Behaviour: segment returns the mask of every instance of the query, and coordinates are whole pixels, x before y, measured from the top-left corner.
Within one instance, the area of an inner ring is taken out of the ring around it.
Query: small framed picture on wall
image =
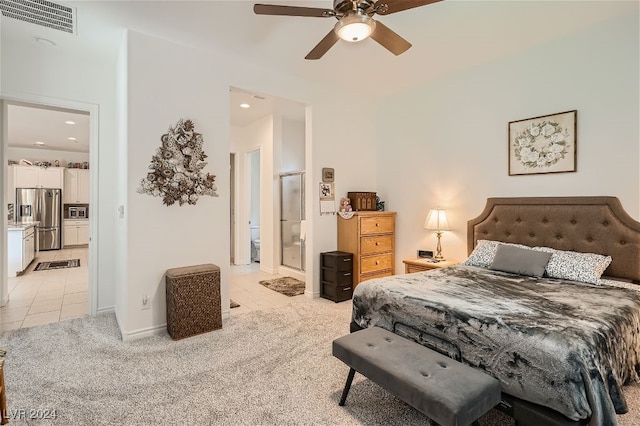
[[[508,137],[509,175],[521,175],[572,172],[576,172],[577,136],[577,110],[573,110],[554,114],[530,118],[509,122],[508,127]]]

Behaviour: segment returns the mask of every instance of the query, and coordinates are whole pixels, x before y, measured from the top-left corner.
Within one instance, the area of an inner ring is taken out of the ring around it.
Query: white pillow
[[[591,253],[583,253],[571,251],[562,251],[547,247],[534,247],[535,250],[551,253],[551,257],[546,267],[546,272],[549,277],[589,283],[600,285],[600,278],[613,259],[609,256],[607,256]]]
[[[505,243],[497,241],[487,240],[478,240],[475,248],[467,260],[462,264],[469,266],[474,266],[486,268],[490,267],[494,260],[498,245],[502,244],[510,246],[531,249],[531,247],[519,244]]]

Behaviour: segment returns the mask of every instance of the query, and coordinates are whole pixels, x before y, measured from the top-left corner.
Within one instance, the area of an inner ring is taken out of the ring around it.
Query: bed
[[[353,293],[352,330],[374,326],[382,327],[484,371],[500,380],[503,394],[502,409],[515,418],[518,424],[589,425],[617,424],[616,415],[628,411],[622,388],[625,383],[639,380],[640,366],[640,291],[634,287],[640,282],[640,223],[629,217],[616,197],[538,197],[534,198],[489,198],[483,213],[468,222],[468,263],[432,271],[376,279],[360,283]],[[515,274],[494,268],[500,255],[516,251],[529,253],[535,251],[548,254],[544,277]],[[590,263],[582,276],[582,260],[591,258],[606,259],[593,279]],[[483,248],[494,247],[492,265],[484,264]]]

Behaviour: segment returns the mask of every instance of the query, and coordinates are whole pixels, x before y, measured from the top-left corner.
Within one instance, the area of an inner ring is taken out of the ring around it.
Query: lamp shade
[[[438,208],[436,209],[431,209],[426,219],[424,224],[424,228],[428,230],[442,231],[446,231],[450,230],[445,210]]]

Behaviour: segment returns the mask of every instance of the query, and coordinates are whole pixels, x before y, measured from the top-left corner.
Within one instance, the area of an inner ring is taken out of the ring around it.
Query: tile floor
[[[88,261],[88,247],[82,247],[40,252],[24,273],[14,278],[9,278],[8,288],[9,292],[9,300],[7,304],[0,308],[0,331],[9,330],[46,324],[87,315],[88,311],[88,280],[89,276]],[[76,268],[69,268],[46,271],[33,271],[38,263],[43,261],[75,259],[79,257],[81,266]]]
[[[36,326],[84,316],[88,314],[88,248],[74,248],[55,251],[41,252],[24,273],[17,277],[9,279],[9,302],[0,309],[0,331]],[[260,280],[280,277],[283,275],[273,275],[260,271],[258,262],[250,265],[232,265],[230,269],[230,297],[241,305],[231,310],[231,315],[237,315],[255,310],[271,308],[287,304],[297,297],[306,297],[302,295],[289,297],[268,289],[259,284]],[[33,271],[39,261],[62,260],[80,258],[81,267],[46,271]]]
[[[295,298],[305,297],[307,296],[301,295],[290,297],[269,289],[259,284],[259,280],[271,279],[283,276],[281,275],[273,275],[260,271],[258,263],[253,263],[249,265],[231,265],[230,270],[230,298],[239,304],[239,307],[231,309],[231,316],[236,315],[256,310],[265,309],[288,304]]]

